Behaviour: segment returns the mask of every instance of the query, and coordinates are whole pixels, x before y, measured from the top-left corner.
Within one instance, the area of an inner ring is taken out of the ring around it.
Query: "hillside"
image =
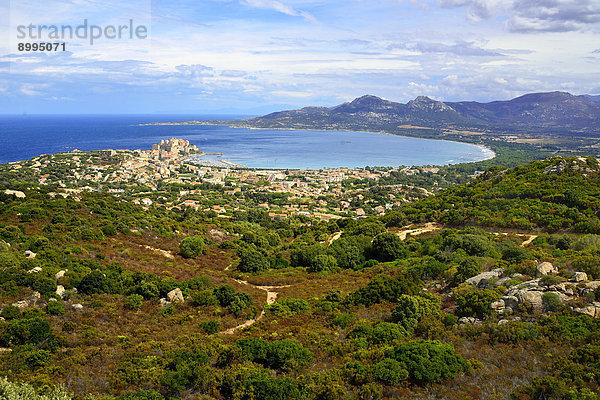
[[[153,204],[139,207],[125,200],[136,187],[117,195],[64,189],[55,183],[37,184],[24,173],[0,172],[0,376],[0,395],[20,391],[30,400],[43,400],[22,382],[30,382],[40,394],[57,384],[65,385],[56,398],[108,400],[222,399],[423,399],[427,398],[594,399],[599,395],[600,269],[598,160],[572,157],[546,159],[509,169],[491,168],[474,181],[401,206],[381,217],[321,220],[305,214],[271,216],[259,202],[277,202],[282,198],[227,197],[215,186],[191,182],[185,189],[216,203],[236,205],[237,210],[224,218],[213,212]],[[168,195],[174,187],[156,187],[156,197]],[[76,155],[81,160],[100,156],[81,152]],[[385,186],[378,187],[380,197],[388,197]]]
[[[575,96],[564,92],[530,93],[508,101],[496,101],[488,103],[470,102],[444,102],[433,100],[425,96],[420,96],[405,104],[392,102],[368,95],[334,107],[309,107],[301,109],[278,112],[244,121],[244,123],[257,127],[338,128],[344,127],[365,128],[373,130],[391,130],[404,126],[439,128],[447,128],[454,127],[502,130],[531,131],[537,129],[543,129],[549,132],[569,132],[588,133],[597,132],[600,121],[600,105],[593,96]]]
[[[595,158],[563,158],[557,157],[516,167],[512,169],[492,168],[481,175],[473,182],[453,187],[422,201],[406,207],[402,210],[403,217],[417,222],[425,215],[434,220],[447,224],[460,226],[467,224],[490,227],[511,228],[530,230],[566,231],[600,234],[600,168]]]

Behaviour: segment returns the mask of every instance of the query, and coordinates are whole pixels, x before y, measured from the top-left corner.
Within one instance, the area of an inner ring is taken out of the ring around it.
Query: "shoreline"
[[[426,138],[415,136],[409,136],[383,131],[350,130],[305,128],[307,129],[297,128],[273,127],[259,127],[239,125],[232,125],[223,121],[184,121],[180,122],[161,122],[138,124],[138,126],[191,126],[195,125],[208,126],[224,126],[230,128],[234,128],[256,130],[271,130],[294,131],[332,132],[368,133],[369,134],[380,134],[432,141],[438,141],[459,143],[472,145],[483,149],[484,158],[480,160],[463,162],[440,164],[430,164],[437,167],[442,166],[465,164],[487,161],[496,158],[497,154],[492,148],[487,145],[464,141],[445,139]],[[246,167],[252,169],[304,169],[302,168],[281,168],[259,167]],[[335,169],[344,168],[357,169],[357,167],[337,167],[328,169]],[[414,165],[409,167],[416,167]]]

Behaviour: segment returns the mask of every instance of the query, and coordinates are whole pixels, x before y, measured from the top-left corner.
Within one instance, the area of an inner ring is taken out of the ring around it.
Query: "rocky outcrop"
[[[167,297],[168,301],[173,303],[174,302],[184,302],[183,292],[179,289],[181,288],[176,288],[167,293]]]
[[[539,264],[538,264],[536,268],[536,269],[538,276],[540,276],[559,273],[558,272],[558,270],[552,263],[548,262],[543,262]]]
[[[36,303],[40,300],[41,296],[40,292],[34,291],[32,295],[25,298],[12,304],[14,306],[20,309],[21,311],[29,307],[36,305]]]
[[[55,275],[55,279],[57,279],[57,280],[65,276],[65,273],[69,270],[62,270],[58,272]]]
[[[575,272],[574,277],[574,281],[576,282],[587,281],[588,279],[588,277],[586,273],[584,272]]]
[[[481,273],[477,275],[466,280],[465,282],[471,285],[482,288],[486,287],[491,281],[495,281],[501,276],[503,272],[503,268],[498,268],[493,270]]]
[[[595,302],[585,307],[579,308],[575,308],[574,311],[579,314],[586,315],[590,316],[594,318],[600,318],[600,302]]]

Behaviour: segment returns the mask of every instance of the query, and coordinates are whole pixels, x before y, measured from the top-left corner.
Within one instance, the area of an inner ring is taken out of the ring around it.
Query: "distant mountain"
[[[527,94],[508,101],[496,101],[488,103],[482,103],[470,101],[456,102],[443,102],[420,96],[406,104],[393,102],[369,95],[359,97],[351,102],[332,107],[308,107],[296,110],[277,112],[263,116],[246,120],[250,125],[258,127],[335,128],[363,128],[383,130],[409,126],[416,127],[447,128],[451,127],[529,131],[542,128],[549,131],[588,132],[600,132],[600,96],[575,96],[565,92],[549,92]]]
[[[600,102],[600,95],[583,95],[586,97],[595,102]]]

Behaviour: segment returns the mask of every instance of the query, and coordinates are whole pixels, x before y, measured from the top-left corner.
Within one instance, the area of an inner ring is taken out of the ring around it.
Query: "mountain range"
[[[557,91],[553,92],[527,94],[507,101],[496,101],[485,103],[472,101],[444,102],[421,96],[405,104],[386,100],[372,95],[365,95],[350,102],[331,107],[307,107],[300,109],[277,112],[244,121],[255,127],[335,128],[346,127],[363,127],[371,129],[384,129],[408,127],[449,128],[470,128],[500,130],[530,131],[542,129],[547,132],[588,134],[600,132],[600,96],[578,95]]]

